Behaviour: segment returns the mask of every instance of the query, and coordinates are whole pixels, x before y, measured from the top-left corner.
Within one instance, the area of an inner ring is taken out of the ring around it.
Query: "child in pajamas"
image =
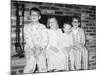
[[[64,33],[63,33],[61,41],[61,46],[60,44],[62,51],[63,49],[64,54],[66,57],[66,70],[74,70],[74,54],[73,41],[72,33],[71,29],[71,25],[69,23],[65,23],[63,27],[63,29]]]
[[[65,70],[66,66],[65,68],[65,57],[63,53],[64,52],[60,50],[59,44],[59,40],[61,37],[62,33],[61,29],[58,28],[58,23],[56,18],[54,17],[52,17],[48,19],[47,26],[51,29],[48,29],[48,34],[49,42],[46,52],[47,57],[48,71],[56,71]]]
[[[72,25],[73,25],[72,29],[74,41],[74,45],[77,49],[75,55],[75,62],[76,70],[83,69],[88,69],[88,52],[85,46],[85,34],[82,28],[79,27],[80,24],[79,17],[76,16],[72,18]],[[82,62],[82,63],[81,64],[81,62]]]
[[[38,71],[41,72],[46,72],[47,70],[46,63],[46,59],[45,50],[47,46],[48,39],[47,38],[47,33],[45,25],[41,24],[39,21],[40,17],[41,19],[41,14],[39,9],[35,8],[32,8],[30,12],[31,17],[32,21],[33,22],[27,25],[25,25],[24,30],[24,35],[25,39],[24,37],[26,43],[25,45],[25,49],[26,63],[24,70],[24,73],[33,73],[35,71],[36,65],[36,63],[38,67]]]

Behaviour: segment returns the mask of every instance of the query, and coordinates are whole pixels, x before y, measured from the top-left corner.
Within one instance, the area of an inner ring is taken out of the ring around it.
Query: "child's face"
[[[55,18],[52,18],[49,20],[49,24],[51,29],[56,29],[57,27],[57,22]]]
[[[71,30],[71,25],[67,24],[64,24],[64,28],[63,29],[65,33],[69,33]]]
[[[74,18],[72,24],[74,28],[75,28],[79,27],[80,23],[81,22],[77,21],[79,20]]]
[[[32,11],[31,16],[32,21],[34,22],[39,21],[39,20],[41,17],[38,12],[34,11]]]

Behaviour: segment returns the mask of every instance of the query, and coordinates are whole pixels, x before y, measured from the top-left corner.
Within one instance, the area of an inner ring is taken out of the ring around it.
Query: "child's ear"
[[[80,21],[79,24],[80,26]]]
[[[71,24],[73,25],[73,21]]]
[[[41,19],[41,16],[39,16],[39,19]]]

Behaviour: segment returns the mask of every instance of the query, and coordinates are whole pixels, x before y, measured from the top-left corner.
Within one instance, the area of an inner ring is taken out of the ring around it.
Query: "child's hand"
[[[68,55],[71,49],[71,47],[64,47],[63,49],[66,54],[67,51]]]
[[[50,49],[53,51],[57,53],[58,52],[60,51],[55,47],[54,46],[50,46]]]

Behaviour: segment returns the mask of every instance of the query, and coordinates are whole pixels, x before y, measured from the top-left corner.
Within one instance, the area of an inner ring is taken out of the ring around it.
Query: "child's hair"
[[[75,16],[75,14],[72,18],[72,21],[73,23],[73,19],[77,19],[79,23],[80,21],[80,17],[79,16]]]
[[[69,22],[64,22],[63,29],[62,27],[62,31],[64,34],[64,29],[63,31],[64,28],[65,23],[66,24],[72,27],[71,23]]]
[[[64,21],[64,24],[68,24],[68,25],[72,26],[70,22],[66,21],[65,23]]]
[[[57,23],[57,28],[58,26],[58,22],[56,17],[54,16],[50,16],[47,21],[47,28],[50,28],[49,20],[53,18],[55,19]]]
[[[41,14],[41,12],[38,8],[34,7],[32,9],[31,7],[30,14],[31,16],[32,12],[33,11],[34,11],[38,13],[40,16]]]

